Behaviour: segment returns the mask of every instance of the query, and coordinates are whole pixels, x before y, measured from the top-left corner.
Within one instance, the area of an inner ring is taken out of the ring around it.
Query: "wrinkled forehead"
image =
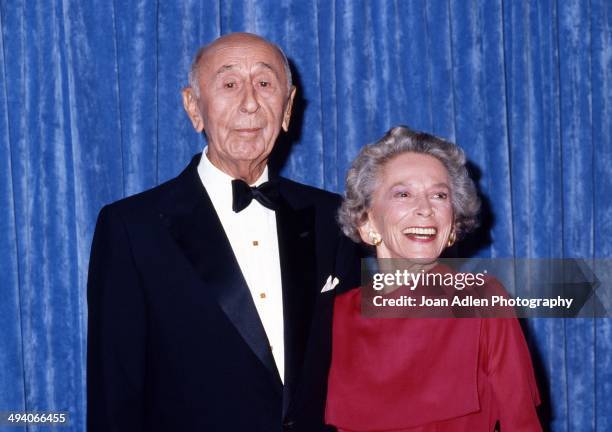
[[[200,58],[198,64],[198,68],[205,68],[209,71],[215,73],[224,68],[234,66],[238,68],[246,67],[250,69],[256,66],[268,68],[278,75],[282,80],[284,77],[284,72],[283,59],[281,54],[275,46],[263,40],[256,38],[230,38],[218,40],[213,43],[205,49]]]
[[[387,182],[401,182],[410,183],[414,182],[425,183],[445,183],[450,185],[450,178],[448,170],[440,160],[432,155],[412,152],[406,152],[392,158],[383,165],[381,174]]]

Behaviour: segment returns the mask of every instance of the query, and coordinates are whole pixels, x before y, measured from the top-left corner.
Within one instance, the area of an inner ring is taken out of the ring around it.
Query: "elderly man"
[[[183,91],[184,106],[197,133],[204,130],[208,143],[202,155],[197,155],[178,177],[151,190],[104,207],[100,213],[93,241],[88,284],[89,318],[88,364],[88,431],[241,431],[322,431],[324,399],[330,358],[330,328],[334,292],[357,285],[357,260],[353,244],[341,235],[333,218],[339,202],[338,196],[282,178],[269,178],[267,162],[281,128],[287,131],[295,92],[286,58],[279,48],[254,34],[236,33],[219,38],[199,51],[192,65],[189,87]]]

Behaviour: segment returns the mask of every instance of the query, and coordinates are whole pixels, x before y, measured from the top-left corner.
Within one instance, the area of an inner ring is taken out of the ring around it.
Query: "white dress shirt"
[[[232,211],[232,189],[231,182],[233,178],[217,168],[208,160],[206,147],[197,168],[199,176],[210,198],[230,243],[245,280],[249,288],[258,313],[268,338],[280,377],[284,382],[284,331],[281,275],[275,212],[263,206],[254,198],[247,208],[238,213]],[[262,174],[252,186],[258,186],[268,180],[268,168],[266,167]]]

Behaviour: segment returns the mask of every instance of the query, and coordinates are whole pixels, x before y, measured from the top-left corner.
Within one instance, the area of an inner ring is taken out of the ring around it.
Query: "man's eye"
[[[410,196],[409,192],[401,191],[400,192],[396,192],[395,197],[398,198],[405,198],[410,197]]]
[[[260,81],[259,83],[260,87],[268,87],[270,86],[270,82],[266,81]]]
[[[444,192],[435,193],[433,197],[435,198],[444,200],[448,198],[448,194]]]
[[[233,82],[228,82],[224,84],[224,87],[230,89],[236,88],[235,87],[235,83]]]

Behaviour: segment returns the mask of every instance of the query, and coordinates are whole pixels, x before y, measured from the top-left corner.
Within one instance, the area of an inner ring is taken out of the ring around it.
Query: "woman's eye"
[[[233,82],[228,82],[224,84],[224,87],[230,89],[236,88],[235,87],[235,83]]]
[[[396,192],[395,197],[400,198],[406,198],[410,197],[410,193],[409,192],[401,191],[400,192]]]
[[[444,192],[435,193],[433,197],[438,199],[442,199],[444,200],[448,198],[448,194]]]
[[[259,85],[261,86],[259,87],[269,87],[270,85],[271,84],[267,81],[260,81]]]

